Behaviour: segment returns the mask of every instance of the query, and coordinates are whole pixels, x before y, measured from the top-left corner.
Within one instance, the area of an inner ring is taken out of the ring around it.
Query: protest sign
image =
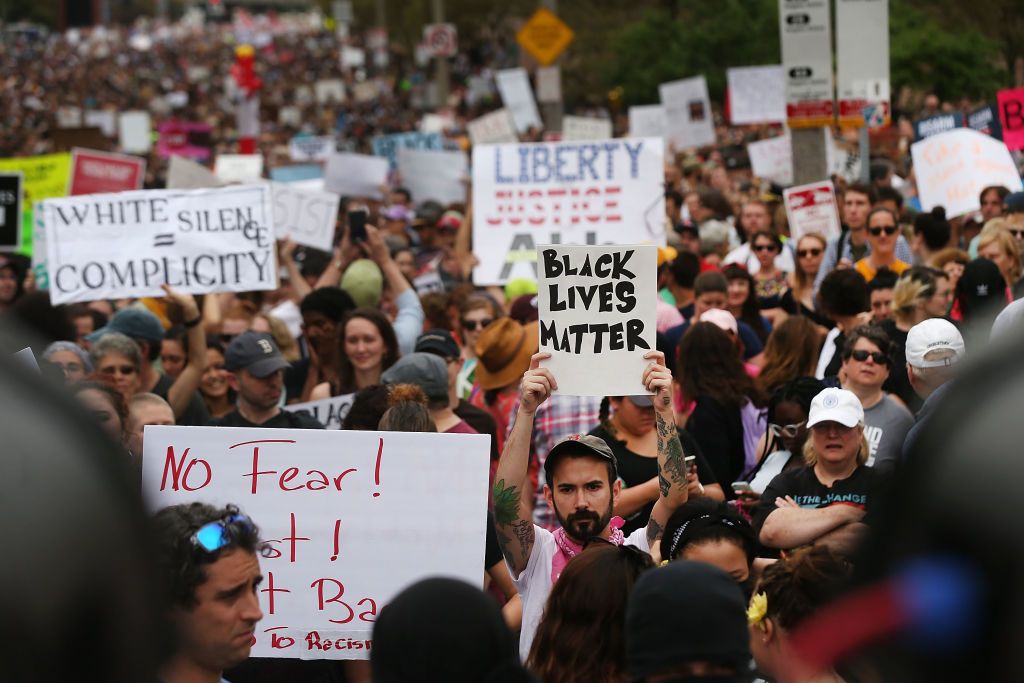
[[[513,120],[507,109],[503,108],[480,117],[468,123],[467,130],[473,145],[501,143],[513,143],[518,141]]]
[[[335,150],[335,138],[331,136],[296,136],[289,141],[289,157],[295,161],[325,161]]]
[[[346,153],[337,153],[330,156],[326,163],[324,174],[324,187],[327,191],[348,197],[363,197],[383,199],[383,188],[386,184],[389,167],[387,159],[375,156]]]
[[[286,183],[292,183],[319,180],[322,182],[323,176],[323,167],[319,164],[303,164],[299,165],[291,165],[271,168],[269,172],[271,180]]]
[[[539,7],[516,34],[516,40],[540,65],[545,66],[552,64],[572,41],[575,33],[552,11],[544,7]]]
[[[836,0],[836,18],[837,95],[839,123],[844,126],[864,126],[865,122],[862,112],[868,105],[878,105],[879,116],[882,120],[881,125],[887,125],[890,120],[889,0]]]
[[[467,91],[465,96],[467,104],[472,107],[477,105],[480,101],[492,97],[494,93],[493,80],[491,77],[482,75],[470,75],[467,79]]]
[[[535,71],[536,92],[537,101],[545,103],[556,103],[562,101],[561,75],[560,68],[557,64],[549,67],[540,67]]]
[[[780,123],[786,121],[785,78],[782,66],[776,65],[731,68],[727,69],[728,97],[731,124],[736,125],[771,123]]]
[[[964,126],[963,114],[959,112],[940,114],[915,121],[913,125],[915,140],[919,141],[930,136],[946,132]]]
[[[66,196],[70,173],[71,155],[67,153],[60,153],[30,157],[21,157],[0,159],[0,172],[20,172],[23,176],[23,191],[21,241],[20,252],[25,253],[32,253],[33,222],[31,210],[36,202],[44,199]]]
[[[353,85],[353,97],[356,102],[363,103],[372,101],[377,97],[380,91],[378,84],[374,81],[362,81]]]
[[[342,68],[352,68],[365,66],[366,62],[366,53],[363,49],[347,45],[341,47],[340,61]]]
[[[341,103],[345,102],[345,93],[344,82],[340,79],[322,79],[315,82],[314,87],[316,99],[318,104]]]
[[[532,128],[540,129],[542,125],[526,70],[521,68],[496,71],[495,77],[497,86],[502,98],[504,106],[511,115],[517,132],[522,133]]]
[[[222,183],[246,183],[258,181],[262,178],[263,164],[263,154],[219,154],[215,160],[214,173]]]
[[[442,113],[428,113],[424,114],[419,127],[420,131],[426,133],[439,133],[456,128],[456,123],[454,118],[450,112],[444,112]]]
[[[180,156],[171,156],[169,165],[167,185],[168,189],[195,189],[221,187],[223,183],[209,169],[195,162]]]
[[[135,190],[141,189],[144,181],[146,164],[144,160],[138,157],[75,148],[72,152],[72,164],[71,177],[68,194],[73,196],[78,195]]]
[[[817,232],[830,239],[839,235],[841,230],[838,208],[832,181],[822,181],[790,188],[784,190],[784,203],[789,225],[791,240],[796,241],[809,232]]]
[[[634,138],[653,137],[667,137],[667,126],[664,107],[660,105],[644,105],[640,106],[630,106],[629,111],[629,136]]]
[[[51,301],[54,305],[80,301],[164,295],[160,285],[165,283],[185,293],[202,293],[275,289],[277,285],[276,254],[270,186],[265,184],[204,190],[153,190],[91,195],[47,200],[43,204]]]
[[[82,127],[83,123],[82,112],[81,108],[73,106],[63,106],[57,108],[56,115],[57,128],[77,128]]]
[[[1002,130],[997,107],[994,105],[986,105],[968,113],[966,119],[968,127],[983,133],[998,140],[1002,140]]]
[[[143,111],[121,112],[118,117],[119,141],[121,151],[128,153],[148,153],[152,146],[151,125],[150,113]]]
[[[47,249],[43,216],[42,202],[36,202],[30,212],[26,210],[25,215],[32,219],[31,233],[32,241],[31,267],[35,278],[36,287],[41,290],[49,290],[49,273],[46,255]]]
[[[939,204],[945,208],[947,216],[952,218],[980,209],[979,194],[984,187],[1002,185],[1014,192],[1022,190],[1021,178],[1005,144],[975,130],[962,128],[926,138],[910,146],[922,211],[929,211]]]
[[[387,158],[390,169],[397,168],[398,158],[398,152],[399,148],[422,150],[432,150],[441,151],[449,148],[443,136],[437,132],[428,133],[424,132],[408,132],[373,137],[371,141],[374,155]]]
[[[450,23],[426,24],[423,29],[423,44],[431,57],[439,57],[443,58],[454,57],[458,52],[457,30],[455,25]]]
[[[660,139],[619,139],[601,141],[479,146],[473,148],[473,245],[479,262],[474,271],[475,284],[503,284],[514,278],[537,279],[536,247],[537,243],[568,244],[634,243],[650,242],[665,244],[664,187],[664,146]]]
[[[705,77],[701,76],[660,84],[659,89],[660,97],[665,112],[667,141],[679,150],[686,148],[707,146],[716,143],[710,102]]]
[[[342,429],[342,423],[350,409],[354,399],[355,393],[301,403],[285,405],[284,409],[290,412],[296,412],[305,411],[309,413],[327,429],[332,430],[338,430]]]
[[[21,248],[23,219],[22,208],[24,175],[20,172],[0,172],[0,251],[14,251]]]
[[[282,125],[286,125],[298,128],[302,122],[302,114],[300,108],[290,105],[279,108],[278,113],[278,123]]]
[[[253,636],[252,656],[318,659],[367,659],[371,651],[373,623],[380,610],[402,589],[427,576],[448,576],[481,586],[484,555],[489,445],[486,435],[385,432],[147,426],[144,435],[142,490],[152,509],[198,501],[216,505],[236,504],[255,522],[272,551],[259,559],[265,580],[258,593],[263,616]]]
[[[159,126],[158,133],[157,153],[162,158],[169,158],[173,156],[179,156],[202,161],[206,160],[211,156],[212,140],[212,128],[209,124],[196,122],[166,121]]]
[[[609,139],[613,137],[612,122],[607,119],[593,118],[567,115],[563,117],[562,126],[562,141],[599,140]]]
[[[398,169],[404,186],[410,190],[418,203],[427,200],[435,200],[444,205],[457,202],[464,202],[466,198],[466,184],[468,169],[467,155],[460,151],[421,151],[402,148],[398,153]]]
[[[793,164],[791,140],[788,134],[765,140],[747,143],[747,150],[753,174],[759,177],[768,179],[780,185],[791,185],[793,181]]]
[[[1002,90],[997,93],[999,116],[1003,131],[1003,140],[1008,149],[1015,150],[1024,149],[1024,87],[1014,89]]]
[[[340,200],[337,194],[305,190],[285,183],[273,183],[273,204],[275,235],[279,239],[291,239],[297,243],[327,252],[332,251]]]
[[[112,110],[88,110],[84,112],[84,125],[88,127],[98,127],[106,138],[117,138],[117,113]]]
[[[780,27],[782,62],[786,96],[787,122],[791,128],[828,126],[834,122],[834,98],[830,10],[830,0],[780,0]]]
[[[643,358],[645,352],[656,349],[657,247],[653,245],[609,246],[565,246],[555,245],[537,247],[540,276],[538,286],[538,305],[540,329],[540,350],[552,354],[543,364],[557,378],[558,388],[555,393],[583,396],[615,396],[649,394],[642,383],[643,370],[649,362]]]

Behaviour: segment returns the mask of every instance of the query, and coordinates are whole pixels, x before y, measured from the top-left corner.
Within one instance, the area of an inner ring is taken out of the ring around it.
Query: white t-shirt
[[[509,571],[522,602],[522,623],[520,635],[520,657],[524,663],[527,658],[553,584],[551,578],[553,558],[557,548],[553,533],[539,526],[534,525],[535,538],[531,555],[522,574],[516,577],[513,567],[509,566]],[[645,526],[636,530],[627,537],[624,544],[637,547],[645,552],[650,552]]]

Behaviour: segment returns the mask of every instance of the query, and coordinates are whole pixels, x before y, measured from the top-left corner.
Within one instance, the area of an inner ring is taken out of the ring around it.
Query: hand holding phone
[[[360,244],[366,241],[367,236],[366,229],[367,218],[368,212],[364,209],[348,210],[347,218],[349,233],[349,239],[352,244]]]

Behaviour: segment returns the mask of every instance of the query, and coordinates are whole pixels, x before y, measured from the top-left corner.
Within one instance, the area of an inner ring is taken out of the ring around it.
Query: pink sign
[[[146,165],[144,160],[137,157],[76,148],[72,152],[72,162],[69,195],[77,195],[116,192],[142,189]]]
[[[1024,87],[1015,89],[1003,90],[998,92],[998,109],[1003,131],[1003,141],[1009,150],[1017,150],[1024,149]]]
[[[157,146],[157,152],[161,158],[169,158],[173,156],[180,156],[196,160],[204,161],[210,158],[212,143],[211,137],[212,127],[206,123],[173,121],[164,122],[159,128],[159,138]]]

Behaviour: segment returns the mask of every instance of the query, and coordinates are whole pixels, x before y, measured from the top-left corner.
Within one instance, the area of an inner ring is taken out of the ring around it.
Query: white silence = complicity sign
[[[552,245],[538,247],[539,274],[538,301],[540,332],[540,350],[550,352],[552,357],[543,363],[555,376],[560,394],[586,396],[613,396],[649,394],[642,383],[642,374],[647,362],[642,355],[656,348],[657,251],[655,245],[609,246],[573,246]]]
[[[486,435],[207,427],[148,427],[144,432],[143,492],[152,509],[197,501],[220,506],[232,502],[253,519],[272,550],[260,562],[264,580],[257,595],[265,618],[255,626],[253,656],[316,659],[368,659],[371,648],[373,624],[380,610],[404,587],[429,576],[449,576],[480,586],[483,573],[490,441]]]
[[[187,293],[269,290],[277,287],[276,255],[270,184],[189,191],[179,190],[155,190],[87,195],[43,201],[52,304],[130,297],[162,296],[161,283]]]

